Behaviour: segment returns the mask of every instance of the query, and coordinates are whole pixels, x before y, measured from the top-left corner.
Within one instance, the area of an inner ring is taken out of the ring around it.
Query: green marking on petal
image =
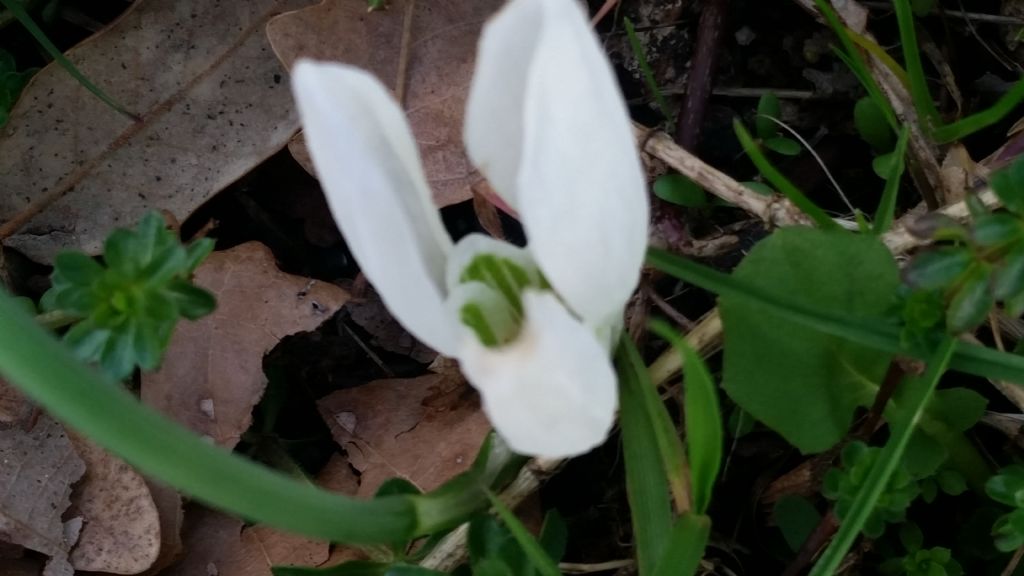
[[[462,322],[476,333],[481,342],[488,347],[494,347],[499,344],[497,336],[487,320],[480,304],[471,302],[464,305],[460,311],[460,318]]]

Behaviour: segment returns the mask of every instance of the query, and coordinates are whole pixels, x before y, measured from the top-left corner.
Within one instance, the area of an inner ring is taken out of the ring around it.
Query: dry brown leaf
[[[407,53],[408,65],[405,74],[405,108],[418,144],[436,204],[442,207],[472,198],[471,185],[481,179],[464,154],[462,142],[462,121],[480,28],[484,20],[503,4],[503,0],[421,0],[414,7]],[[340,61],[373,71],[388,88],[397,89],[403,50],[402,41],[408,0],[393,0],[388,10],[367,13],[365,0],[325,0],[320,4],[276,17],[267,25],[267,33],[274,50],[289,68],[298,57]],[[308,154],[298,140],[288,146],[296,159],[312,172]]]
[[[70,434],[71,441],[80,458],[85,462],[86,472],[75,492],[76,513],[84,522],[78,541],[71,553],[70,560],[76,570],[104,572],[115,574],[138,574],[151,567],[157,558],[160,550],[160,523],[157,510],[144,479],[127,464],[109,454],[93,443],[77,434]]]
[[[250,242],[222,252],[213,253],[195,272],[195,283],[215,294],[218,301],[217,310],[198,321],[179,323],[171,340],[161,370],[143,375],[141,393],[143,401],[198,433],[211,438],[219,445],[231,450],[251,423],[251,411],[263,394],[266,382],[262,366],[263,356],[285,336],[298,332],[312,330],[335,313],[348,298],[347,292],[333,285],[287,274],[278,269],[273,255],[267,247],[257,242]]]
[[[310,0],[251,0],[244,2],[209,2],[201,0],[138,0],[114,24],[71,50],[67,55],[84,74],[142,119],[138,123],[108,108],[55,63],[33,77],[0,134],[0,222],[8,222],[46,196],[61,198],[30,220],[20,233],[6,242],[37,260],[49,262],[60,248],[77,248],[95,254],[112,228],[132,225],[149,209],[167,210],[183,222],[193,209],[285,145],[298,126],[284,70],[270,50],[264,34],[265,23],[275,14],[305,6]]]
[[[260,526],[243,529],[243,521],[197,506],[190,506],[186,513],[184,536],[185,556],[178,562],[162,572],[160,576],[271,576],[270,567],[280,565],[316,566],[327,560],[329,552],[329,544],[282,533]]]
[[[318,406],[336,441],[345,448],[351,465],[361,473],[358,496],[370,497],[385,479],[397,476],[404,477],[424,491],[432,490],[447,480],[469,468],[491,426],[480,409],[478,397],[463,381],[454,381],[449,377],[436,374],[410,379],[379,380],[359,387],[336,391],[318,402]]]
[[[153,500],[158,512],[160,523],[160,550],[157,558],[146,574],[155,575],[178,559],[183,551],[181,534],[184,518],[183,503],[180,494],[175,490],[163,484],[147,478],[146,482]]]
[[[28,421],[31,417],[34,411],[34,407],[28,400],[19,390],[2,379],[0,379],[0,428],[18,426]]]
[[[71,543],[66,540],[62,515],[69,505],[72,486],[85,473],[85,465],[76,453],[63,427],[44,414],[29,432],[17,427],[0,431],[0,508],[0,539],[51,556],[44,571],[44,576],[71,576],[73,569],[67,558]]]

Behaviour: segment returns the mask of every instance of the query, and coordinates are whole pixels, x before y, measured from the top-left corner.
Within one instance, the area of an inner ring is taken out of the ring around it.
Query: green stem
[[[214,446],[140,403],[124,389],[80,364],[54,337],[45,331],[5,293],[0,292],[0,374],[58,419],[77,430],[148,475],[153,476],[203,502],[252,521],[269,524],[282,529],[312,537],[356,544],[389,543],[414,536],[419,526],[413,498],[396,496],[366,501],[352,499],[291,479]]]

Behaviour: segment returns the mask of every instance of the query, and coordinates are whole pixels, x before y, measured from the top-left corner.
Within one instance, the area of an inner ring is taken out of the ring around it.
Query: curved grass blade
[[[630,46],[638,63],[644,82],[647,88],[651,93],[663,117],[668,121],[671,119],[670,110],[664,97],[656,81],[652,70],[647,59],[645,51],[636,34],[634,25],[629,18],[623,18],[624,29],[625,29]]]
[[[83,74],[76,67],[50,40],[32,19],[18,0],[0,0],[0,4],[9,10],[51,57],[85,88],[112,109],[136,121],[140,120],[137,116],[130,112],[116,101],[105,93]]]
[[[879,458],[855,498],[849,512],[832,542],[826,549],[810,572],[808,576],[825,576],[834,574],[856,539],[901,460],[913,431],[931,397],[940,378],[946,369],[954,352],[956,341],[947,335],[940,343],[928,361],[927,371],[922,377],[913,379],[905,384],[912,387],[908,394],[908,401],[906,416],[891,426],[891,435]]]
[[[865,88],[869,95],[880,107],[894,131],[899,130],[899,124],[889,102],[883,95],[879,86],[869,72],[867,64],[856,47],[847,30],[830,4],[825,0],[814,0],[815,4],[841,42],[841,50],[836,50],[840,57],[853,72]]]
[[[683,356],[684,386],[684,400],[687,454],[690,467],[690,485],[693,513],[703,515],[707,511],[721,464],[723,441],[723,427],[716,386],[704,362],[682,337],[665,322],[655,319],[649,323],[650,330],[667,341]]]
[[[672,529],[672,521],[669,497],[669,487],[657,445],[654,428],[648,419],[643,400],[643,382],[638,375],[646,370],[633,343],[623,337],[617,351],[620,386],[620,418],[626,475],[626,490],[631,512],[638,567],[640,576],[649,576],[653,574],[657,562],[665,554]]]
[[[890,166],[887,171],[883,194],[876,211],[872,232],[877,235],[883,234],[891,227],[895,215],[897,195],[900,183],[905,167],[905,156],[909,132],[907,126],[901,128]]]
[[[37,325],[9,296],[0,292],[0,373],[54,416],[141,470],[204,502],[247,519],[316,538],[365,544],[386,543],[413,537],[417,530],[417,516],[412,498],[399,496],[366,501],[347,498],[290,478],[211,445],[137,401],[130,393],[79,363],[63,345]]]
[[[839,225],[799,190],[793,183],[774,167],[763,153],[739,119],[733,119],[734,130],[741,145],[752,161],[768,182],[815,222],[821,229],[839,229]]]
[[[529,532],[521,522],[503,502],[491,492],[487,490],[487,495],[494,509],[536,570],[543,576],[562,576],[557,564],[548,554],[541,545]]]
[[[915,20],[908,0],[894,0],[893,5],[897,18],[904,60],[908,78],[911,97],[920,120],[927,133],[932,134],[941,122],[940,116],[929,91],[920,55],[920,48],[916,37]]]
[[[958,121],[947,124],[934,130],[933,137],[938,143],[947,143],[961,139],[1000,121],[1015,109],[1024,99],[1024,80],[1020,80],[993,105],[987,109],[971,115]]]
[[[923,359],[929,359],[929,352],[905,347],[901,342],[899,328],[883,318],[870,319],[849,317],[830,311],[810,308],[795,300],[780,298],[764,291],[755,285],[735,279],[725,274],[658,249],[649,249],[647,262],[652,266],[675,277],[717,294],[750,299],[776,312],[788,315],[790,319],[829,334],[844,338],[883,351]],[[1013,382],[1024,386],[1024,357],[964,342],[958,342],[950,365],[952,369],[988,378]]]

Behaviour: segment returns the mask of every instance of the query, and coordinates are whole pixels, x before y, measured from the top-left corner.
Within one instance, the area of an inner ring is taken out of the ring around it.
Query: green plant
[[[879,571],[886,576],[959,576],[963,573],[963,569],[957,561],[953,559],[950,549],[942,547],[923,548],[924,537],[919,527],[913,523],[906,523],[901,526],[899,534],[900,540],[907,554],[901,557],[888,559],[879,567]]]
[[[755,125],[756,133],[759,143],[767,149],[784,156],[797,156],[801,150],[801,146],[799,142],[791,138],[781,135],[780,128],[781,106],[778,98],[775,94],[768,92],[761,96],[758,103]]]
[[[985,485],[986,492],[990,498],[1002,504],[1009,506],[1014,509],[998,518],[991,530],[996,548],[1005,552],[1013,551],[1024,545],[1024,466],[1016,465],[1010,465],[1000,470],[998,474],[991,477]]]
[[[10,112],[22,90],[30,78],[35,74],[36,70],[31,69],[18,72],[13,56],[5,50],[0,49],[0,128],[6,123]]]
[[[869,447],[862,442],[856,441],[848,444],[843,450],[841,456],[842,468],[831,468],[824,478],[822,489],[824,495],[828,498],[836,501],[834,509],[836,516],[842,521],[848,517],[857,495],[864,485],[871,471],[876,466],[882,448]],[[862,530],[865,535],[876,538],[883,534],[886,523],[895,523],[904,521],[906,509],[920,494],[920,488],[912,476],[902,467],[898,467],[889,479],[874,508],[864,523]]]
[[[137,367],[146,370],[156,369],[179,318],[196,319],[211,312],[216,304],[213,295],[190,282],[190,275],[214,247],[209,238],[198,241],[187,247],[182,245],[157,213],[150,213],[132,230],[121,229],[112,233],[105,242],[102,264],[80,252],[63,252],[55,260],[51,288],[43,297],[42,304],[45,310],[77,318],[63,339],[80,359],[97,362],[113,379],[124,379]]]

